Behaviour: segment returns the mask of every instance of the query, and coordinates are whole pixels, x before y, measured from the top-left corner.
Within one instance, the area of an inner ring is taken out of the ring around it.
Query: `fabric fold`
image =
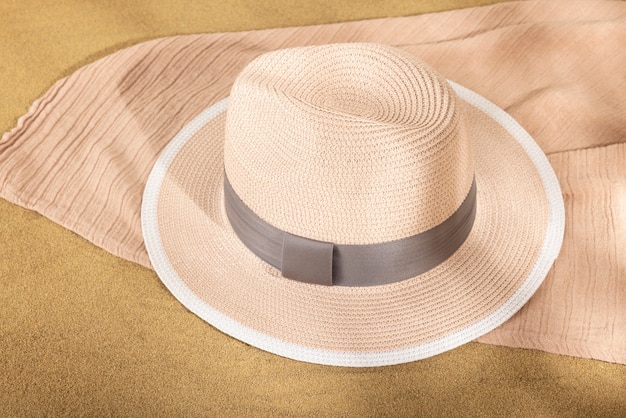
[[[626,231],[623,208],[626,204],[626,173],[623,166],[626,137],[626,53],[626,4],[619,1],[528,1],[410,17],[380,19],[327,25],[231,33],[179,36],[148,41],[117,52],[84,67],[53,85],[0,141],[0,197],[40,213],[119,257],[150,267],[141,234],[140,211],[142,193],[149,173],[161,150],[182,127],[205,108],[227,96],[233,80],[246,63],[265,51],[292,46],[354,41],[387,43],[415,54],[450,79],[469,87],[508,111],[530,133],[549,156],[565,193],[567,224],[563,250],[544,285],[518,315],[479,341],[626,363],[626,264],[623,253]]]

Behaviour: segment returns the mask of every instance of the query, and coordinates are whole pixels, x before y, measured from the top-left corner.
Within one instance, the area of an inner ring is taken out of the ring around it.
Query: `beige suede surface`
[[[623,416],[626,412],[626,366],[535,351],[472,343],[430,359],[402,365],[372,369],[344,369],[301,363],[263,352],[224,335],[190,313],[169,294],[152,270],[114,256],[36,213],[0,199],[0,416],[468,416],[493,415],[522,416]],[[6,22],[0,29],[0,70],[3,96],[0,111],[0,131],[9,131],[34,100],[43,95],[55,81],[121,48],[162,36],[314,24],[388,16],[407,15],[476,5],[490,2],[354,2],[306,2],[294,7],[283,1],[190,2],[183,7],[176,2],[57,2],[53,5],[35,1],[2,3],[0,11]],[[562,250],[578,262],[561,264],[572,278],[580,271],[606,271],[623,279],[624,267],[616,238],[623,237],[624,199],[623,143],[614,142],[548,149],[550,162],[559,173],[570,214],[569,229],[575,238]],[[611,118],[598,125],[598,139],[624,136]],[[499,338],[514,339],[527,319],[510,324],[506,334],[488,341],[500,344]],[[594,216],[601,204],[610,205],[609,218]],[[607,93],[607,107],[624,106]],[[594,244],[598,231],[610,237]],[[618,279],[614,293],[618,299],[623,290]],[[586,258],[591,250],[606,261]],[[585,315],[597,315],[598,306],[591,306]],[[550,315],[571,316],[567,309]],[[601,282],[586,281],[593,287],[602,287]],[[573,223],[578,219],[594,219],[590,222]]]

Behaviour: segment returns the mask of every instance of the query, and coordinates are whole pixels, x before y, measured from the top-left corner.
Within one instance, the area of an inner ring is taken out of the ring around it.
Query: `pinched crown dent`
[[[277,228],[305,237],[342,244],[365,244],[389,241],[420,233],[441,223],[458,208],[467,194],[473,180],[473,166],[469,139],[463,126],[463,118],[457,97],[443,77],[413,56],[399,49],[377,44],[336,44],[280,50],[260,56],[242,71],[232,89],[227,116],[225,150],[225,168],[230,182],[241,199],[260,217]]]

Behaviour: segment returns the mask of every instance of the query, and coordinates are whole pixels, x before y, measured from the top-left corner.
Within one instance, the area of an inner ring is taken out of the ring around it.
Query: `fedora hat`
[[[281,356],[315,363],[348,366],[376,366],[401,363],[432,356],[470,341],[502,324],[524,305],[541,284],[559,252],[563,238],[564,210],[558,180],[543,153],[526,131],[507,113],[476,93],[447,80],[417,58],[401,50],[380,44],[336,44],[278,50],[259,56],[244,68],[233,84],[230,97],[210,106],[182,129],[165,148],[149,176],[142,202],[142,229],[151,262],[163,283],[189,310],[222,331],[242,341]]]

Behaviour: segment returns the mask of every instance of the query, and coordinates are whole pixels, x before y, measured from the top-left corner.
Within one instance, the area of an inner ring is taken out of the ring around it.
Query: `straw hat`
[[[258,57],[241,72],[233,85],[230,98],[212,105],[181,130],[161,154],[148,180],[142,205],[142,223],[146,245],[156,272],[173,295],[191,311],[224,332],[251,345],[293,359],[330,365],[375,366],[400,363],[428,357],[468,342],[500,325],[521,308],[539,287],[561,248],[565,214],[558,182],[543,153],[529,135],[508,114],[478,94],[446,80],[415,57],[396,48],[375,44],[337,44],[279,50]]]

